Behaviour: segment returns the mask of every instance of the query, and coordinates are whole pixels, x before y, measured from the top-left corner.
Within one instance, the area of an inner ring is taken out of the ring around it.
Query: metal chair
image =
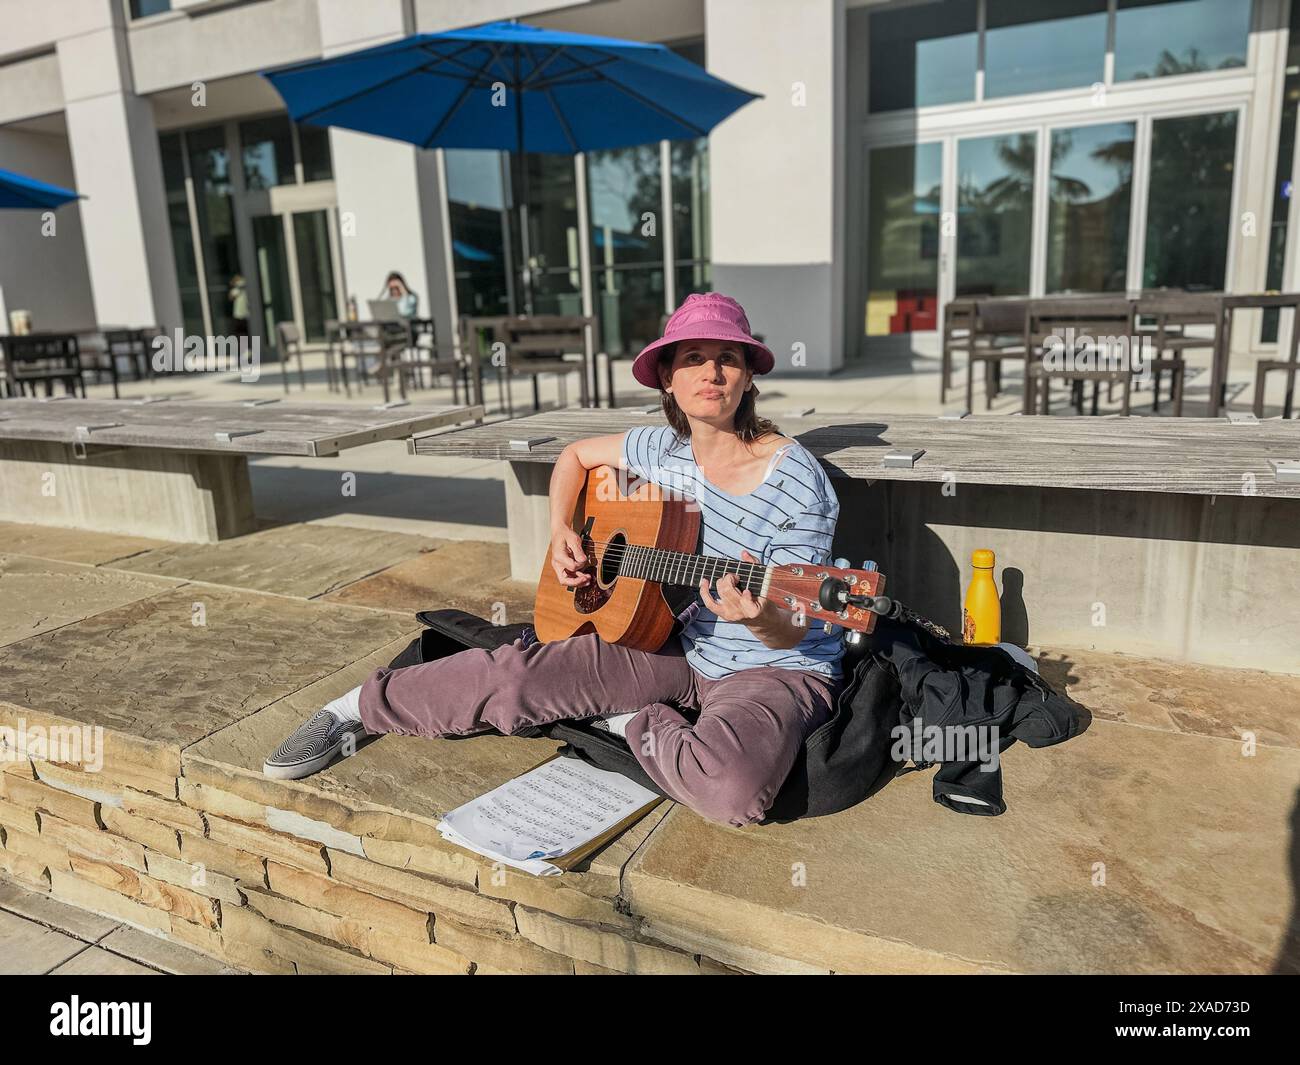
[[[305,372],[302,356],[300,331],[294,322],[278,322],[276,327],[282,382],[285,393],[289,394],[289,363],[291,358],[297,358],[301,389],[305,391],[306,387]]]
[[[126,359],[135,380],[153,379],[153,375],[145,329],[115,328],[108,328],[103,331],[105,350],[113,365],[116,377],[116,365],[118,359]]]
[[[35,397],[37,383],[43,383],[46,396],[53,396],[53,384],[57,381],[62,382],[67,394],[75,396],[79,387],[82,398],[87,397],[77,335],[73,334],[36,334],[0,336],[0,347],[3,351],[3,381],[5,393],[12,397],[25,395],[27,388],[31,388],[31,395]]]
[[[428,371],[430,388],[436,384],[438,375],[445,373],[450,379],[454,403],[459,403],[459,383],[464,380],[466,391],[466,402],[469,398],[468,367],[466,362],[455,357],[454,353],[444,357],[441,353],[436,334],[436,324],[434,318],[412,318],[406,320],[410,336],[404,364],[404,370],[415,387],[423,387],[424,372]]]
[[[1287,360],[1261,360],[1257,363],[1254,396],[1253,411],[1256,417],[1263,417],[1265,391],[1267,376],[1270,372],[1280,371],[1285,374],[1285,389],[1282,415],[1283,419],[1291,419],[1296,379],[1300,366],[1297,361],[1298,348],[1300,348],[1300,307],[1293,312],[1288,355]]]
[[[594,324],[594,318],[581,316],[519,316],[503,319],[499,333],[505,346],[505,366],[497,368],[507,381],[513,376],[531,376],[533,388],[533,410],[541,410],[538,378],[545,373],[556,373],[558,382],[561,406],[567,406],[567,374],[576,371],[579,375],[582,406],[587,407],[589,393],[586,355],[586,329]],[[506,388],[506,402],[508,413],[513,417],[512,398]]]
[[[1216,325],[1217,304],[1198,294],[1177,291],[1156,290],[1143,293],[1136,301],[1135,328],[1139,336],[1150,338],[1154,354],[1148,363],[1153,376],[1153,410],[1159,412],[1161,376],[1167,372],[1171,375],[1170,394],[1175,416],[1181,416],[1183,407],[1183,392],[1186,375],[1186,364],[1183,352],[1197,348],[1214,349],[1215,335],[1199,336],[1187,333],[1187,327],[1194,325]],[[1154,330],[1142,329],[1143,317],[1155,317]]]
[[[96,385],[101,384],[107,374],[112,386],[114,399],[120,398],[119,384],[120,379],[117,367],[117,359],[107,338],[107,334],[100,334],[98,345],[92,340],[91,345],[79,342],[79,360],[83,373],[94,373]]]
[[[964,316],[965,348],[968,358],[965,400],[967,410],[973,410],[973,391],[976,366],[984,366],[986,409],[991,409],[992,401],[1001,391],[1001,363],[1008,359],[1027,359],[1023,339],[1027,307],[1031,301],[1024,297],[984,297],[973,300]],[[941,381],[941,402],[946,396],[946,389]],[[949,326],[945,317],[945,330]],[[960,322],[961,306],[958,310]]]

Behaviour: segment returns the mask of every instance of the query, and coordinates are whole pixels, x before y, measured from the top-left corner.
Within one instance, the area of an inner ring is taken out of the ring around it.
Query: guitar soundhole
[[[589,561],[595,561],[597,581],[575,590],[574,607],[578,613],[592,613],[601,608],[612,596],[613,586],[626,545],[625,534],[618,533],[613,535],[605,546],[604,552],[598,556],[595,545],[589,537],[584,537],[584,548]]]

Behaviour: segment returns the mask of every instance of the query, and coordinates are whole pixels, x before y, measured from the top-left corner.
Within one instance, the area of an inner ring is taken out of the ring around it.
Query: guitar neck
[[[712,583],[728,573],[735,574],[738,588],[742,591],[748,590],[757,597],[764,592],[772,567],[757,563],[747,563],[739,560],[685,553],[634,545],[627,545],[618,570],[621,575],[643,579],[666,585],[696,588],[703,578]]]

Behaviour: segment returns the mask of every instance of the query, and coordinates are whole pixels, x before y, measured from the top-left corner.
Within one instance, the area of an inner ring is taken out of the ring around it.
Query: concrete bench
[[[482,418],[482,406],[416,406],[397,404],[368,407],[282,404],[272,399],[247,402],[32,400],[0,401],[0,519],[135,534],[189,542],[212,542],[252,531],[255,526],[247,457],[258,454],[330,456],[349,448]]]
[[[785,417],[769,412],[786,435],[799,439],[834,477],[841,508],[835,552],[853,560],[876,559],[894,591],[910,605],[957,632],[971,550],[988,546],[999,552],[1004,638],[1300,674],[1300,486],[1272,464],[1300,460],[1300,423],[1289,421],[1232,422],[1221,419],[963,417],[823,414],[813,411]],[[410,443],[413,453],[505,460],[512,577],[536,582],[549,546],[548,490],[551,467],[564,446],[579,438],[664,423],[657,407],[611,411],[556,412],[424,437]],[[924,448],[926,453],[909,469],[883,466],[884,453]]]

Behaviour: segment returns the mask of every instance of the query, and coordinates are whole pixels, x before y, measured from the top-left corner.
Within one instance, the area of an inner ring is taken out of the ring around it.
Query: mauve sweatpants
[[[436,737],[471,734],[492,728],[507,735],[529,725],[637,711],[626,727],[626,741],[646,772],[665,793],[712,820],[738,826],[760,821],[784,782],[807,735],[830,717],[843,683],[814,673],[766,666],[747,669],[713,681],[690,668],[675,633],[660,652],[647,653],[604,642],[595,633],[524,647],[519,640],[492,650],[469,649],[428,663],[392,670],[381,667],[364,682],[360,695],[361,720],[369,732]],[[678,708],[698,709],[700,715],[693,725]]]

